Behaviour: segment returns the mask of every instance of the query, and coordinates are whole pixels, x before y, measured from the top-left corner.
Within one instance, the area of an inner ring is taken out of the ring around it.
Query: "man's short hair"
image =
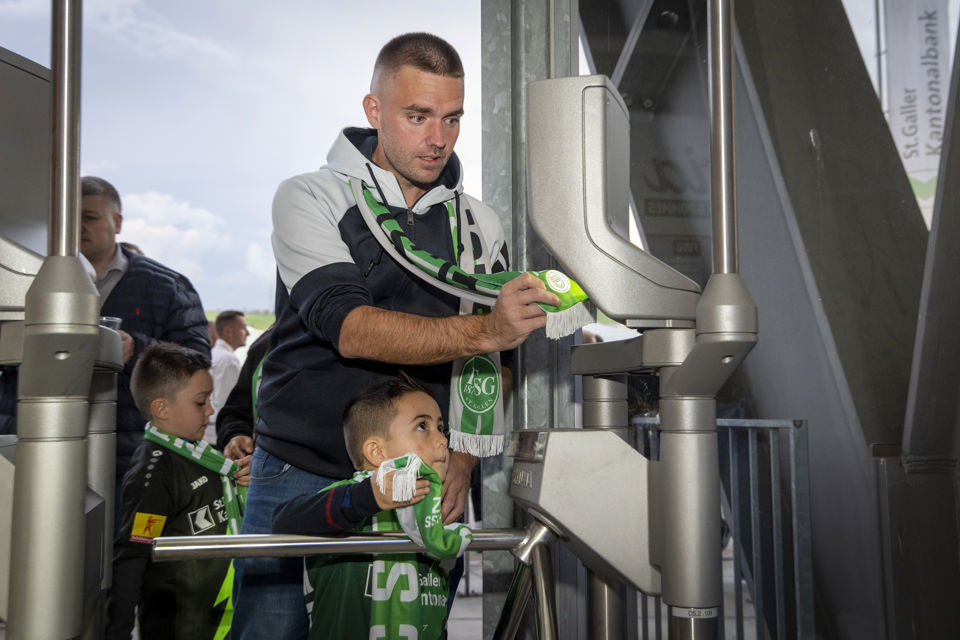
[[[380,51],[375,62],[371,91],[375,93],[375,86],[378,76],[383,73],[394,73],[404,65],[408,65],[425,72],[453,78],[464,78],[464,72],[461,60],[455,48],[440,37],[427,33],[418,32],[399,35],[388,42]]]
[[[227,310],[219,313],[215,322],[215,329],[218,336],[222,335],[223,329],[227,326],[232,324],[238,317],[244,317],[244,313],[237,310]]]
[[[365,460],[362,449],[364,442],[373,437],[387,438],[389,434],[389,425],[398,413],[397,402],[400,398],[410,393],[419,392],[430,394],[423,383],[401,372],[399,376],[372,386],[351,400],[344,410],[343,421],[344,438],[348,454],[355,469],[359,470],[363,468]]]
[[[122,203],[118,192],[112,184],[102,178],[94,176],[85,176],[81,178],[81,196],[101,196],[117,205],[117,211],[122,211]]]
[[[174,343],[161,342],[150,346],[140,355],[131,377],[131,390],[136,406],[147,419],[152,419],[150,406],[153,400],[160,398],[171,399],[188,384],[191,377],[198,371],[209,369],[212,363],[206,355]]]

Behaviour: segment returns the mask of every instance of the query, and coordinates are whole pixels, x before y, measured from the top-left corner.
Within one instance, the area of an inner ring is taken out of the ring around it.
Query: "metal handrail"
[[[390,553],[423,551],[422,547],[413,542],[403,532],[366,532],[359,534],[325,537],[274,534],[217,535],[205,536],[160,537],[153,540],[153,561],[165,561],[233,557],[257,557],[261,556],[284,557],[329,554],[358,553]],[[478,529],[473,531],[473,539],[468,548],[472,551],[501,550],[510,550],[522,543],[528,534],[524,529]]]

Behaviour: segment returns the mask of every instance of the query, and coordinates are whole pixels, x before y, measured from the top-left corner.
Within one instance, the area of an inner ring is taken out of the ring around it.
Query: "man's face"
[[[449,455],[446,436],[442,433],[443,421],[439,407],[432,397],[422,392],[414,392],[403,395],[396,400],[397,414],[389,425],[389,438],[384,445],[384,452],[387,458],[391,459],[411,453],[415,453],[436,471],[442,483],[446,477]]]
[[[377,80],[376,95],[370,94],[364,98],[364,107],[370,124],[378,130],[378,145],[373,155],[373,162],[396,175],[409,204],[432,187],[449,160],[460,132],[460,119],[463,113],[464,79],[437,75],[404,65],[394,75],[386,74]]]
[[[116,247],[115,235],[120,232],[122,221],[122,216],[117,205],[106,198],[98,195],[88,195],[82,197],[81,210],[81,228],[80,249],[82,254],[91,262],[95,262],[113,254]]]
[[[249,330],[243,316],[237,316],[232,322],[224,327],[222,338],[230,345],[232,349],[236,349],[244,345],[249,334]]]
[[[196,441],[202,439],[209,418],[213,413],[213,409],[210,403],[210,398],[213,388],[213,382],[210,373],[206,370],[199,370],[192,375],[187,385],[183,388],[171,399],[164,400],[167,404],[167,419],[162,428],[169,433],[187,440]]]

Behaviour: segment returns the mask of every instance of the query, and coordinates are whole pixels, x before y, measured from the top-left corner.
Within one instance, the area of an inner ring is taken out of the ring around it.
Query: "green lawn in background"
[[[272,313],[248,312],[244,312],[244,317],[247,325],[261,331],[267,329],[275,320],[275,315]],[[209,321],[214,321],[221,310],[215,310],[213,311],[205,311],[206,316]]]

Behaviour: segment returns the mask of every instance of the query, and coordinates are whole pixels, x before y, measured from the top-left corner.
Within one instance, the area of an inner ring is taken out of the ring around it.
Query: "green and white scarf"
[[[460,557],[472,540],[472,531],[468,526],[457,523],[443,525],[441,513],[441,496],[442,484],[436,471],[414,453],[382,462],[377,472],[377,483],[381,492],[385,491],[385,482],[388,472],[393,476],[392,499],[399,503],[413,498],[418,478],[426,478],[429,483],[428,495],[415,505],[397,508],[396,515],[403,530],[414,542],[425,549],[428,555],[437,559],[448,559]]]
[[[163,447],[172,452],[196,463],[208,470],[219,474],[221,478],[224,507],[227,517],[228,535],[239,535],[243,509],[243,496],[236,485],[233,475],[242,468],[224,456],[205,441],[191,442],[165,432],[148,422],[145,428],[144,439]],[[226,600],[226,607],[214,640],[222,640],[227,637],[231,626],[233,611],[232,597],[233,565],[232,560],[228,567],[227,573],[213,604],[214,608]]]
[[[485,240],[477,222],[469,210],[461,223],[458,209],[449,200],[447,204],[456,263],[446,261],[418,248],[403,232],[394,215],[374,197],[365,184],[351,180],[350,186],[359,209],[370,231],[387,253],[410,273],[449,294],[460,297],[460,315],[482,313],[494,304],[502,286],[523,273],[514,271],[492,272]],[[499,352],[458,359],[452,363],[449,418],[451,449],[480,457],[496,455],[503,451],[504,437],[502,378]],[[547,313],[546,336],[558,340],[594,320],[586,304],[588,298],[580,286],[558,270],[530,272],[561,300],[560,306],[539,304]]]

